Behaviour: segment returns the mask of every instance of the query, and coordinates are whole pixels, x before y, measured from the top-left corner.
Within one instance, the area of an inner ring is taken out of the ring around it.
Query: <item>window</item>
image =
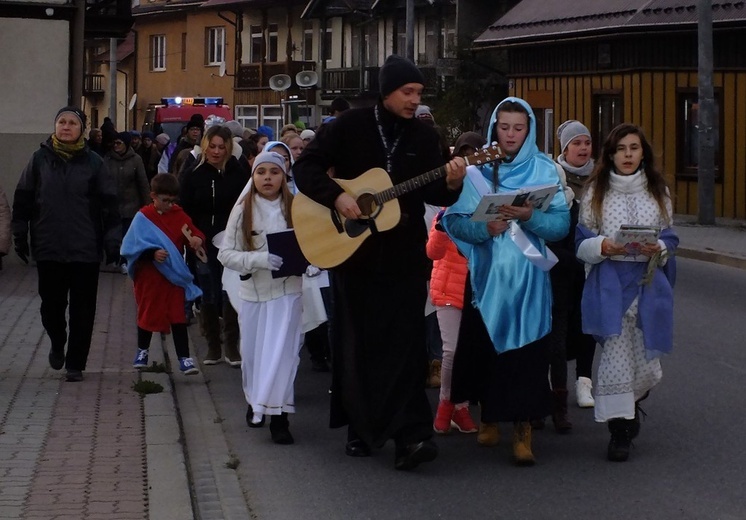
[[[677,175],[696,179],[698,174],[699,158],[699,101],[697,92],[680,92],[677,97],[677,142],[678,160]],[[713,118],[714,161],[715,177],[718,181],[722,177],[720,167],[721,162],[720,125],[721,118],[719,94],[717,92],[714,97],[715,104]]]
[[[263,105],[261,109],[262,115],[262,124],[272,128],[275,136],[278,136],[284,120],[283,115],[283,107],[280,105]]]
[[[305,123],[307,127],[315,127],[319,124],[316,119],[316,105],[311,105],[299,104],[297,107],[297,119]]]
[[[425,19],[425,52],[420,54],[420,65],[435,65],[439,54],[439,36],[440,32],[438,19]]]
[[[209,66],[219,66],[225,59],[225,27],[208,27],[206,30],[206,43],[205,64]]]
[[[359,28],[356,27],[352,29],[351,36],[351,41],[350,46],[351,56],[350,67],[354,68],[358,68],[360,65],[360,45],[361,37],[360,39],[361,31]]]
[[[364,52],[365,61],[364,65],[367,67],[373,67],[378,66],[378,26],[375,24],[369,24],[364,36],[365,48],[365,54]]]
[[[166,39],[165,35],[152,35],[150,38],[150,71],[166,71]]]
[[[553,109],[543,108],[534,108],[535,117],[537,126],[536,135],[536,142],[540,151],[551,156],[553,151],[554,133],[554,120]]]
[[[313,52],[313,22],[303,22],[303,32],[302,55],[302,61],[314,61]]]
[[[262,61],[264,56],[264,36],[260,25],[250,25],[251,52],[250,61],[253,63],[258,63]]]
[[[608,94],[600,94],[594,95],[594,110],[593,133],[594,151],[598,151],[613,128],[622,123],[623,106],[621,94],[614,93]]]
[[[269,51],[267,59],[268,62],[273,62],[273,63],[278,61],[278,24],[269,24],[269,36],[268,40],[269,42]]]
[[[185,32],[181,34],[181,69],[186,71],[187,55],[187,33]]]
[[[456,28],[455,23],[455,17],[445,17],[443,20],[443,25],[441,29],[441,36],[442,48],[440,54],[441,58],[457,58]]]
[[[256,129],[259,125],[258,105],[237,105],[235,108],[235,118],[243,127],[247,128]]]
[[[407,39],[406,30],[406,19],[398,19],[396,27],[396,53],[402,56],[406,56],[406,43]]]
[[[323,44],[324,54],[323,59],[328,61],[332,59],[332,29],[328,26],[322,34],[322,38],[324,39],[324,46]]]

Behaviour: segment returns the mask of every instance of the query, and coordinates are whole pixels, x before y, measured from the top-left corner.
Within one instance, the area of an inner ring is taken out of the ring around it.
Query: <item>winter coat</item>
[[[12,228],[14,235],[27,235],[31,231],[31,251],[36,261],[76,262],[100,262],[102,258],[101,252],[104,247],[108,256],[117,256],[121,239],[121,225],[118,209],[116,185],[101,157],[86,148],[66,162],[54,152],[50,138],[35,152],[21,175],[14,195]]]
[[[148,181],[150,181],[158,172],[158,164],[162,155],[158,150],[156,145],[154,144],[147,148],[144,145],[140,147],[138,154],[142,159]]]
[[[459,253],[455,244],[444,231],[436,229],[436,219],[434,219],[431,227],[426,249],[428,257],[433,261],[433,268],[430,283],[430,296],[432,303],[436,306],[453,306],[462,310],[465,286],[468,273],[467,259]]]
[[[217,256],[217,252],[212,245],[212,237],[226,228],[231,211],[244,187],[249,180],[248,176],[235,159],[231,157],[226,164],[226,170],[220,171],[208,163],[204,163],[192,170],[184,173],[181,181],[180,202],[184,210],[190,217],[196,226],[206,234],[208,251],[212,251]]]
[[[0,186],[0,257],[9,254],[11,243],[11,210],[4,190]]]
[[[113,151],[108,152],[104,160],[110,173],[116,182],[119,206],[119,211],[121,218],[132,219],[140,208],[148,204],[150,189],[144,166],[141,157],[129,146],[127,150],[122,156]]]

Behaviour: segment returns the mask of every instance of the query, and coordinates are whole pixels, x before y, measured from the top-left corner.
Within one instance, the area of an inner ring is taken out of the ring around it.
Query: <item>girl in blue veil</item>
[[[548,381],[548,344],[546,337],[551,328],[551,290],[548,271],[557,259],[545,248],[544,240],[556,241],[567,235],[569,228],[569,213],[554,162],[539,151],[536,145],[536,120],[530,105],[520,98],[510,97],[499,103],[492,115],[487,142],[497,141],[507,158],[499,164],[468,168],[461,197],[443,217],[444,227],[468,260],[470,279],[466,289],[465,302],[453,373],[452,399],[478,401],[481,406],[480,444],[493,445],[499,442],[499,422],[514,422],[513,454],[516,464],[529,465],[535,463],[531,447],[531,420],[543,418],[550,413],[550,391]],[[520,207],[502,206],[499,213],[506,219],[487,223],[470,220],[482,195],[556,182],[558,189],[546,211],[534,211],[530,203]]]

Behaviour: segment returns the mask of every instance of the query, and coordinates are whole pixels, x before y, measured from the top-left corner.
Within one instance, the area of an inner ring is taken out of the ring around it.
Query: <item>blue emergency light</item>
[[[183,105],[206,105],[215,106],[222,105],[225,100],[221,97],[181,97],[178,96],[174,97],[167,97],[161,98],[161,104],[166,106]]]

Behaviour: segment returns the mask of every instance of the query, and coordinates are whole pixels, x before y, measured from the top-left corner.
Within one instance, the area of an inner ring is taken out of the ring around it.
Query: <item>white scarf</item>
[[[647,178],[643,169],[638,169],[635,173],[628,175],[618,175],[613,168],[610,171],[610,188],[621,193],[630,194],[642,192],[647,190]]]

